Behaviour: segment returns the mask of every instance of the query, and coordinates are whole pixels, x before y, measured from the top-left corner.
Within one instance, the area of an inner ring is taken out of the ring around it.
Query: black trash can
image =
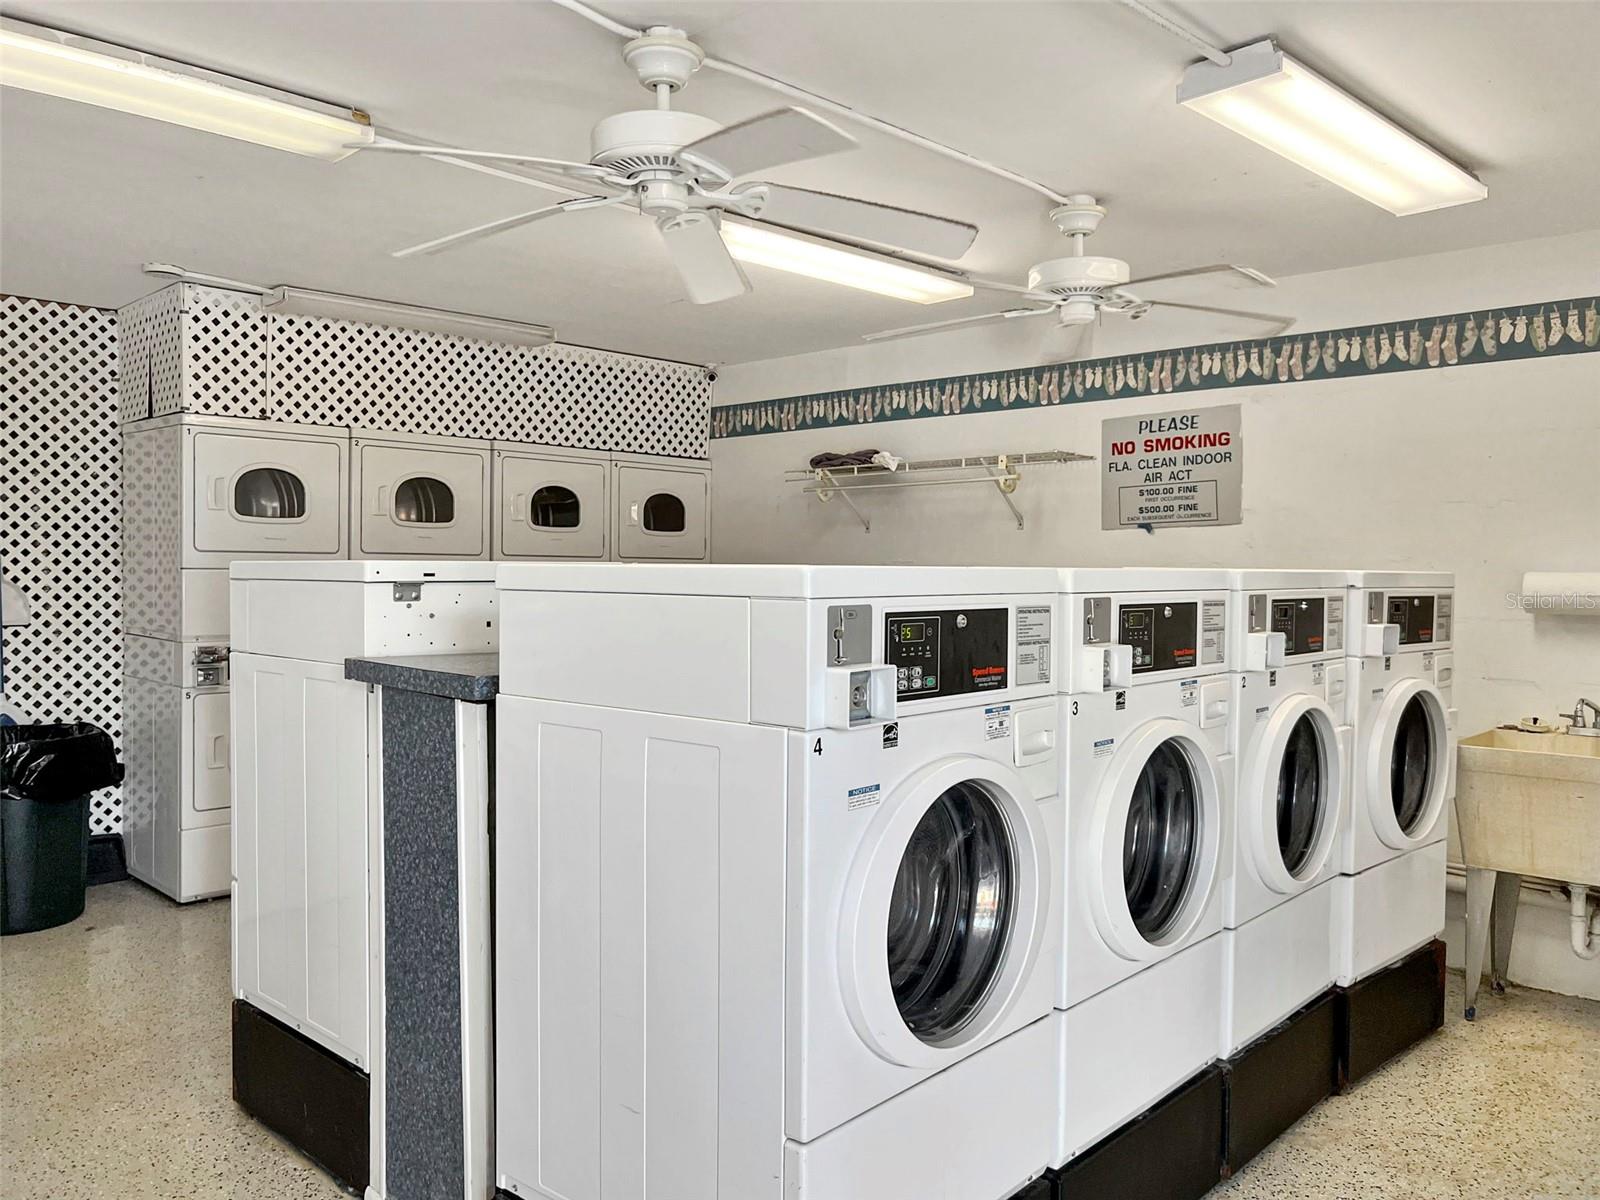
[[[11,725],[0,727],[0,932],[7,935],[42,930],[72,921],[84,912],[88,853],[90,793],[121,782],[124,770],[109,735],[90,723],[60,724]]]

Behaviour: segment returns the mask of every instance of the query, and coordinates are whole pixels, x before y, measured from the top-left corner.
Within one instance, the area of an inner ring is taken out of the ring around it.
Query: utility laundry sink
[[[1466,1016],[1473,1019],[1492,910],[1493,920],[1492,983],[1500,992],[1509,961],[1522,875],[1565,882],[1571,890],[1573,951],[1586,959],[1600,953],[1600,943],[1591,938],[1587,886],[1600,885],[1600,737],[1563,733],[1535,733],[1499,727],[1461,740],[1458,744],[1456,818],[1467,875],[1467,943]]]
[[[1494,729],[1459,741],[1456,809],[1465,865],[1590,884],[1600,884],[1600,737]]]

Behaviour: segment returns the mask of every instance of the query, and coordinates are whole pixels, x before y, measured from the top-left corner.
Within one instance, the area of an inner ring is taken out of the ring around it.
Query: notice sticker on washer
[[[1180,683],[1180,698],[1182,706],[1187,707],[1196,706],[1198,699],[1198,680],[1187,680]]]
[[[1019,607],[1016,612],[1017,649],[1015,682],[1020,686],[1035,684],[1048,684],[1051,680],[1051,646],[1052,612],[1048,606]]]
[[[1268,704],[1255,708],[1255,720],[1258,722],[1266,720],[1271,708]]]
[[[881,799],[880,785],[876,783],[850,789],[847,793],[847,810],[852,811],[878,804]]]
[[[1092,745],[1092,757],[1099,759],[1109,757],[1114,753],[1116,738],[1097,739]]]
[[[1011,737],[1012,726],[1011,705],[986,707],[984,711],[985,733],[985,740],[996,740]]]
[[[1201,606],[1201,648],[1200,663],[1205,664],[1221,664],[1224,660],[1226,621],[1226,600],[1204,600]]]

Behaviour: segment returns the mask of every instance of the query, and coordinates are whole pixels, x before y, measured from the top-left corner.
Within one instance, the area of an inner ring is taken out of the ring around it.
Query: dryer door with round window
[[[472,448],[456,450],[356,440],[351,448],[360,492],[355,517],[357,528],[356,544],[361,554],[477,558],[488,556],[487,522],[488,450]]]
[[[979,1042],[1007,1017],[1037,955],[1049,898],[1048,849],[1037,805],[1017,776],[994,763],[949,759],[915,776],[881,804],[873,826],[858,852],[844,909],[842,977],[853,1022],[876,1052],[891,1061],[912,1066],[940,1066]]]
[[[497,558],[600,559],[607,557],[607,501],[608,465],[604,459],[542,457],[500,452],[496,457]]]
[[[657,559],[700,561],[707,557],[708,474],[704,471],[617,464],[615,477],[617,497],[617,558],[624,560]]]
[[[341,537],[345,499],[341,474],[341,445],[339,441],[239,435],[200,430],[193,433],[193,550],[204,552],[314,556],[340,555],[344,550]]]
[[[1221,769],[1193,726],[1174,719],[1149,721],[1122,742],[1094,802],[1091,835],[1076,852],[1085,870],[1086,893],[1097,927],[1114,950],[1130,960],[1153,960],[1180,949],[1205,916],[1217,879],[1223,799]]]

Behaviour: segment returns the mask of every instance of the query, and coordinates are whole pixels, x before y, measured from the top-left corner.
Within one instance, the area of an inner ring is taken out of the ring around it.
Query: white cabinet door
[[[352,524],[357,528],[356,545],[362,554],[479,558],[487,555],[487,520],[489,473],[488,451],[479,449],[448,450],[356,441],[353,445],[354,471],[359,490]]]
[[[616,464],[614,477],[616,500],[616,557],[621,560],[659,559],[701,561],[707,557],[708,474],[703,470]]]
[[[228,822],[230,801],[229,737],[230,699],[228,692],[196,692],[187,704],[190,727],[190,752],[192,771],[190,802],[183,816],[183,827],[191,828]]]
[[[342,515],[346,503],[341,476],[341,444],[333,440],[267,437],[200,431],[193,437],[193,534],[195,551],[243,554],[340,555]]]
[[[367,864],[368,860],[368,710],[366,685],[344,679],[342,666],[243,653],[232,657],[236,780],[233,847],[236,989],[248,1001],[365,1070],[368,1062]]]
[[[497,558],[605,559],[607,552],[607,463],[602,459],[560,458],[503,453],[497,456]]]

